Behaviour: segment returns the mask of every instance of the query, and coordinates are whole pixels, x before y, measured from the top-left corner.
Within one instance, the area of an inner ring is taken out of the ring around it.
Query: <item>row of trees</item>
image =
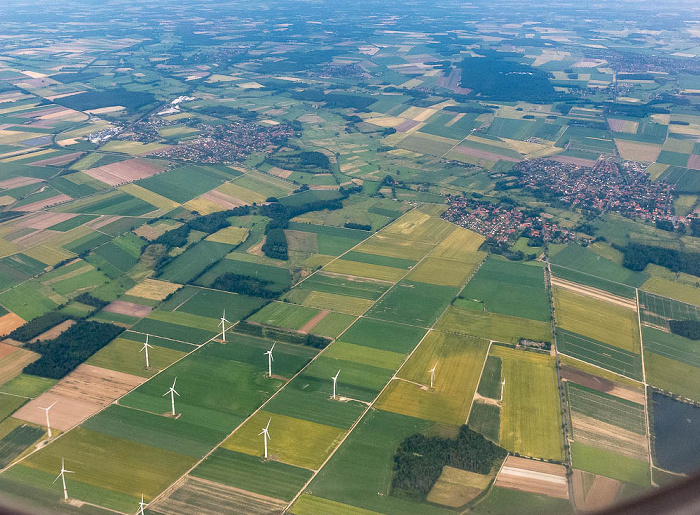
[[[394,456],[394,477],[392,483],[392,492],[422,499],[426,497],[438,479],[445,465],[481,474],[488,474],[496,462],[505,458],[507,452],[465,425],[460,428],[458,437],[454,439],[416,434],[409,437],[400,444]]]
[[[66,314],[58,311],[52,311],[33,319],[9,333],[8,337],[21,342],[27,342],[32,339],[51,328],[63,322],[72,318]]]
[[[28,349],[41,354],[41,358],[23,368],[25,373],[55,379],[61,379],[81,364],[124,331],[124,328],[112,324],[81,320],[57,337],[51,340],[25,344]]]
[[[700,275],[700,253],[685,252],[663,247],[653,246],[635,243],[631,243],[624,247],[614,244],[612,246],[623,253],[623,266],[634,271],[642,271],[650,263],[668,268],[674,272],[684,272],[696,276]]]
[[[228,272],[220,276],[213,282],[212,287],[217,289],[267,299],[271,299],[278,296],[279,292],[270,290],[266,287],[273,282],[245,275]]]

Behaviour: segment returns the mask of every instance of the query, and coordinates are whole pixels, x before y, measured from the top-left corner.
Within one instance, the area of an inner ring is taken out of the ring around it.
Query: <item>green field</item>
[[[324,318],[313,327],[310,332],[316,335],[324,336],[332,338],[336,338],[352,324],[356,320],[355,316],[339,313],[330,312]]]
[[[149,371],[145,367],[145,353],[140,352],[143,347],[142,343],[126,339],[117,338],[101,349],[87,360],[88,364],[144,377],[150,377],[159,371],[166,368],[186,354],[179,351],[157,346],[149,350]]]
[[[632,299],[636,297],[636,291],[634,287],[604,279],[594,275],[569,268],[559,266],[552,264],[551,268],[553,276],[559,278],[612,293],[619,296]]]
[[[291,500],[311,476],[312,472],[306,469],[296,467],[272,460],[263,461],[256,457],[222,448],[218,448],[214,453],[192,471],[193,476],[224,484],[247,491],[287,501]]]
[[[537,266],[532,266],[489,258],[482,266],[460,294],[460,298],[477,300],[484,303],[486,311],[548,322],[551,316],[550,310],[549,295],[544,282],[544,272],[542,268]]]
[[[641,356],[637,354],[604,343],[563,329],[557,329],[557,345],[559,352],[622,375],[641,381],[642,373]]]
[[[441,318],[434,328],[447,332],[454,332],[507,343],[517,343],[522,338],[538,341],[552,341],[551,323],[531,320],[491,313],[483,313],[471,310],[458,308],[453,306]]]
[[[231,177],[213,167],[196,165],[186,165],[168,172],[155,175],[137,182],[136,184],[153,192],[180,203],[186,202],[199,195],[217,187]],[[230,175],[237,174],[233,169]]]
[[[633,484],[644,486],[650,485],[650,471],[648,463],[603,450],[583,445],[574,441],[571,445],[571,449],[573,464],[575,468]]]
[[[642,335],[645,351],[649,351],[661,356],[678,361],[687,365],[700,368],[700,356],[698,353],[697,343],[694,341],[675,334],[662,331],[650,327],[642,326]]]
[[[227,244],[207,241],[203,241],[194,245],[165,266],[158,277],[161,280],[175,282],[184,284],[193,280],[207,268],[221,259],[234,248]]]
[[[494,487],[484,499],[468,511],[471,513],[482,515],[493,515],[505,513],[517,513],[525,515],[537,515],[543,513],[552,513],[563,514],[572,513],[572,507],[570,501],[538,494],[534,494],[505,488]]]
[[[62,458],[67,457],[66,467],[76,472],[67,482],[71,479],[93,486],[114,491],[137,499],[143,492],[147,499],[151,499],[184,473],[196,461],[192,458],[81,428],[77,428],[23,461],[22,465],[54,476]],[[104,505],[111,508],[121,510],[131,510],[133,506],[112,504],[105,498]],[[149,464],[143,468],[134,468],[137,463]]]
[[[554,288],[554,302],[555,316],[557,327],[622,349],[629,352],[638,353],[640,348],[638,320],[636,311],[614,304],[577,294],[561,288]]]
[[[678,301],[643,291],[639,290],[640,315],[642,323],[647,322],[653,325],[668,328],[668,321],[672,319],[683,320],[700,320],[700,308],[694,305]]]
[[[328,515],[376,515],[376,512],[371,511],[330,500],[318,497],[305,493],[299,497],[289,511],[296,515],[314,515],[321,513]]]
[[[232,323],[245,317],[253,311],[263,306],[266,301],[255,297],[213,290],[195,288],[195,294],[191,296],[188,300],[179,302],[175,305],[177,313],[185,313],[212,318],[217,318],[221,316],[225,310],[227,319]]]
[[[567,382],[567,393],[569,404],[572,410],[582,414],[642,435],[646,435],[646,422],[644,406],[573,383]]]
[[[181,320],[182,324],[178,324],[173,320],[177,320],[177,312],[174,313],[170,320],[162,320],[170,312],[158,311],[153,311],[149,318],[143,319],[130,328],[133,331],[162,337],[166,339],[172,339],[194,344],[202,344],[212,338],[217,334],[216,319],[210,319],[210,329],[204,329],[187,325],[189,320]],[[139,340],[143,341],[144,336],[140,336]]]
[[[429,284],[404,280],[399,283],[383,297],[368,311],[367,316],[373,317],[388,321],[414,325],[424,327],[430,327],[447,307],[457,293],[457,288]]]
[[[426,332],[423,328],[404,326],[388,322],[366,318],[361,318],[348,329],[342,336],[343,341],[363,346],[399,353],[405,355],[409,353],[421,339]]]
[[[321,389],[326,391],[329,397],[332,393],[332,382],[330,378],[336,374],[338,370],[341,370],[337,383],[337,395],[366,402],[371,402],[389,380],[393,371],[385,368],[328,357],[324,354],[320,356],[304,370],[302,377],[306,379],[315,380],[321,385]]]
[[[501,425],[500,442],[505,449],[528,456],[561,461],[563,457],[563,437],[561,429],[560,405],[557,382],[557,376],[554,366],[554,357],[497,346],[492,346],[491,354],[502,358],[502,374],[505,380],[504,395],[501,416]]]
[[[484,367],[478,387],[478,392],[481,396],[493,399],[500,400],[502,383],[501,370],[502,364],[501,359],[495,356],[488,356],[486,361]]]
[[[700,377],[697,372],[697,368],[663,356],[650,352],[645,351],[644,358],[645,363],[646,379],[649,384],[656,387],[691,399],[700,403]]]
[[[416,350],[398,372],[397,377],[407,381],[394,380],[374,405],[380,409],[414,417],[457,426],[463,424],[467,419],[489,345],[488,341],[433,331],[429,333]],[[435,377],[433,389],[417,387],[416,383],[430,387],[430,369],[435,365]]]
[[[0,467],[4,468],[35,442],[45,434],[44,428],[25,424],[22,424],[11,431],[5,436],[0,439]]]
[[[256,313],[249,318],[250,321],[262,324],[298,330],[319,313],[319,310],[303,306],[282,302],[272,302]]]
[[[324,357],[332,358],[380,367],[392,370],[397,369],[405,359],[405,354],[373,348],[366,346],[353,344],[342,341],[337,341],[324,352]]]
[[[15,395],[33,398],[38,396],[42,393],[47,390],[57,382],[56,380],[25,374],[20,374],[0,387],[0,392]]]
[[[423,260],[407,275],[407,279],[413,281],[445,286],[461,287],[469,278],[473,272],[483,260],[483,253],[475,253],[470,261],[460,260],[453,260],[428,256]]]
[[[317,469],[322,465],[326,458],[339,442],[345,432],[338,428],[278,414],[260,411],[252,417],[222,444],[223,448],[259,457],[263,456],[264,448],[262,438],[259,433],[264,426],[270,421],[269,429],[271,438],[268,443],[268,454],[274,459],[290,465],[311,469]]]
[[[273,291],[281,291],[291,286],[290,274],[288,269],[259,263],[254,261],[249,262],[238,259],[241,256],[235,252],[228,255],[197,279],[196,284],[204,286],[211,286],[215,279],[227,272],[252,276],[262,280],[271,282],[266,287]]]
[[[337,259],[324,267],[324,271],[333,273],[342,274],[385,281],[396,282],[406,274],[406,270],[401,268],[397,268],[342,259]]]
[[[433,424],[422,420],[384,411],[370,411],[363,419],[327,464],[310,484],[308,491],[315,496],[373,511],[390,514],[417,514],[426,515],[450,513],[450,511],[406,499],[388,495],[392,473],[393,457],[397,445],[408,436],[421,432],[428,428]]]
[[[469,427],[479,432],[492,441],[498,443],[500,435],[500,429],[501,409],[499,406],[475,402],[472,406],[468,421]]]
[[[391,286],[385,283],[374,281],[369,281],[356,278],[351,279],[344,277],[329,275],[320,272],[311,276],[294,288],[296,289],[310,290],[370,300],[376,300]]]
[[[551,258],[551,263],[596,276],[601,278],[635,287],[639,287],[648,279],[648,275],[644,273],[631,271],[614,262],[607,259],[592,251],[577,244],[571,244]],[[590,285],[600,287],[595,284]]]

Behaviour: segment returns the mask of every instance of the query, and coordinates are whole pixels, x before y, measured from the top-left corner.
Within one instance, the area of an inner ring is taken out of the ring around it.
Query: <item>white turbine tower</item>
[[[46,414],[46,421],[48,432],[48,438],[52,438],[52,433],[49,418],[49,410],[58,402],[56,401],[48,407],[47,408],[43,408],[39,407],[39,409],[45,410]]]
[[[173,384],[166,393],[163,394],[163,396],[170,394],[171,398],[172,412],[172,416],[176,416],[175,407],[174,397],[175,395],[179,396],[179,393],[175,390],[175,386],[177,378],[176,376],[173,383]]]
[[[65,461],[63,457],[62,459],[62,463],[61,470],[59,474],[53,482],[54,484],[60,477],[62,480],[63,489],[64,495],[64,500],[68,501],[67,487],[66,489],[65,473],[75,473],[66,469],[65,468]]]
[[[146,370],[150,368],[149,361],[149,353],[148,349],[154,347],[148,343],[149,339],[149,335],[147,333],[146,337],[146,341],[140,351],[141,352],[145,351],[146,366]]]
[[[222,331],[222,338],[224,343],[226,342],[225,331],[226,329],[225,324],[230,322],[226,319],[225,314],[225,310],[224,308],[223,313],[223,314],[220,320],[220,323]]]
[[[335,376],[332,377],[333,381],[333,399],[336,399],[336,390],[337,380],[339,376],[341,370],[339,369]]]
[[[504,378],[501,384],[501,399],[503,399],[503,395],[505,384],[505,378]]]
[[[275,346],[274,342],[270,350],[267,351],[263,354],[268,356],[268,373],[269,377],[272,377],[272,362],[274,361],[273,354],[273,350]]]
[[[431,370],[430,368],[430,388],[432,389],[434,384],[436,367],[437,367],[437,361]]]
[[[270,418],[266,427],[262,429],[262,431],[258,434],[264,436],[264,458],[267,459],[268,455],[268,439],[270,439],[269,433],[268,429],[271,421],[271,418]]]
[[[140,515],[144,515],[144,507],[145,507],[149,504],[144,502],[144,496],[142,493],[142,497],[141,500],[139,504],[139,510],[138,514]]]

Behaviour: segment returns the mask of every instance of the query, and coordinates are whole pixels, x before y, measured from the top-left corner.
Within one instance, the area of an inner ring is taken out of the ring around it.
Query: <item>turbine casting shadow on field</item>
[[[68,501],[69,497],[68,497],[66,484],[65,477],[65,473],[75,473],[66,469],[65,468],[65,461],[63,457],[62,459],[61,470],[59,474],[52,483],[53,484],[60,478],[62,479],[62,483],[64,496],[64,501]]]
[[[169,393],[171,397],[172,416],[175,417],[176,415],[175,408],[175,404],[174,397],[175,395],[179,396],[179,393],[175,390],[175,386],[177,378],[176,376],[173,383],[173,384],[169,389],[168,391],[163,394],[163,396],[167,396]]]
[[[145,350],[146,369],[148,370],[150,369],[149,360],[149,348],[153,348],[153,346],[148,343],[149,339],[149,335],[147,333],[146,338],[146,340],[142,348],[139,352],[143,352]]]

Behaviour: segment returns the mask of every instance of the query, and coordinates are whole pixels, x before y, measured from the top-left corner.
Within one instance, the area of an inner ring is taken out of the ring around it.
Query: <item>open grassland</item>
[[[561,420],[556,372],[554,366],[554,359],[549,356],[492,345],[491,354],[502,359],[502,373],[505,380],[503,403],[501,417],[501,430],[500,441],[502,446],[511,451],[527,456],[561,461],[563,457],[563,436],[561,430]]]
[[[143,347],[142,343],[126,339],[117,338],[92,356],[87,362],[88,364],[144,377],[149,377],[166,368],[186,354],[184,352],[157,346],[149,350],[149,362],[150,368],[146,370],[144,352],[140,351]]]
[[[613,304],[576,294],[568,290],[557,287],[554,292],[555,319],[558,327],[637,354],[640,348],[638,323],[635,311]]]
[[[426,337],[411,357],[398,372],[397,376],[408,381],[394,380],[378,400],[375,406],[384,410],[452,425],[460,425],[466,422],[489,345],[488,341],[432,331]],[[435,365],[435,382],[430,390],[430,369]],[[413,382],[424,385],[424,389]]]
[[[368,311],[366,315],[388,321],[414,325],[424,327],[430,327],[437,319],[453,299],[457,292],[457,288],[404,280],[399,283],[383,297]]]
[[[443,331],[470,335],[508,343],[517,343],[522,338],[538,341],[552,341],[551,323],[491,313],[484,313],[452,306],[448,310],[437,323],[435,328]]]
[[[311,469],[316,469],[320,467],[330,452],[334,449],[345,432],[341,429],[283,415],[260,411],[252,417],[222,444],[223,448],[259,457],[263,456],[264,449],[262,437],[258,433],[270,422],[269,432],[271,437],[268,443],[268,452],[271,459],[299,467]]]
[[[474,402],[471,409],[468,421],[469,427],[479,432],[492,441],[498,444],[500,437],[501,408],[497,405],[478,402]]]
[[[98,433],[81,428],[77,428],[23,461],[22,465],[53,475],[62,458],[67,457],[66,467],[75,471],[74,480],[137,498],[142,492],[149,498],[153,498],[187,470],[195,462],[192,458]],[[134,467],[134,463],[149,463],[147,468]],[[106,503],[108,507],[122,510],[123,506],[110,506]]]
[[[319,313],[319,310],[289,303],[279,302],[272,302],[249,318],[250,321],[273,326],[298,330]]]
[[[545,285],[543,268],[536,266],[531,266],[513,262],[500,260],[492,257],[485,262],[460,295],[461,298],[478,300],[484,304],[486,311],[547,322],[551,321],[549,294]]]
[[[381,513],[430,515],[447,513],[446,510],[422,503],[388,495],[392,474],[393,458],[397,445],[410,435],[421,432],[430,427],[432,423],[398,414],[377,410],[368,412],[353,432],[311,483],[307,492],[319,497]]]
[[[647,462],[627,457],[607,451],[583,445],[574,441],[571,446],[573,466],[578,469],[602,475],[607,477],[642,486],[648,486],[650,483],[650,470]]]
[[[649,384],[656,387],[691,399],[700,403],[700,377],[696,367],[662,356],[652,352],[645,351],[644,357],[645,363],[646,379]]]
[[[483,253],[475,253],[470,261],[463,259],[459,261],[430,256],[426,258],[407,275],[407,279],[420,282],[446,286],[461,287],[468,279],[481,262],[486,255]]]
[[[251,492],[283,500],[290,501],[312,475],[310,470],[296,467],[272,460],[264,461],[258,457],[236,452],[223,448],[218,448],[213,454],[192,471],[191,475]]]
[[[559,352],[621,375],[640,381],[642,377],[641,355],[635,353],[562,329],[557,329],[557,345]]]

